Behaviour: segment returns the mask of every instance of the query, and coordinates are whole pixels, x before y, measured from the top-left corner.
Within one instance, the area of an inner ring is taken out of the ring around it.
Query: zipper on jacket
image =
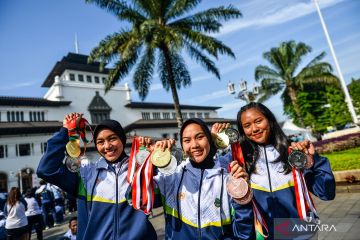
[[[266,152],[266,148],[264,145],[264,152],[266,163],[268,175],[269,184],[271,197],[272,201],[274,201],[274,194],[272,190],[271,180],[269,167],[268,165],[268,161]],[[269,207],[270,207],[271,217],[272,218],[274,218],[274,205],[272,202]]]
[[[264,154],[266,162],[267,171],[268,175],[268,179],[269,183],[270,191],[272,194],[272,189],[271,180],[270,173],[269,169],[267,156],[266,152],[266,148],[264,145]]]
[[[117,173],[116,171],[116,167],[114,170],[115,170],[115,178],[116,188],[115,186],[116,193],[115,210],[115,220],[114,229],[115,227],[114,232],[114,239],[119,239],[117,235],[118,235],[118,175],[120,171],[120,169]]]
[[[201,214],[200,210],[201,194],[202,181],[203,179],[204,169],[201,169],[201,174],[199,190],[198,201],[198,234],[199,238],[197,239],[201,239],[202,234],[201,231]]]

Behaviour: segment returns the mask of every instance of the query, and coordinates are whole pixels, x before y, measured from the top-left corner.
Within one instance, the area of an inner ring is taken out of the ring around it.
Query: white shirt
[[[70,239],[71,240],[76,240],[76,235],[73,235],[70,229],[64,234],[64,237],[66,237]]]
[[[6,205],[7,209],[7,215],[5,227],[7,229],[11,229],[23,227],[27,225],[28,225],[27,216],[26,218],[25,212],[25,208],[24,204],[20,202],[16,202],[16,204],[12,207],[8,204]]]
[[[32,198],[25,198],[25,200],[27,203],[27,211],[25,212],[26,216],[32,216],[42,214],[42,211],[38,204],[38,203],[34,197],[30,197]]]

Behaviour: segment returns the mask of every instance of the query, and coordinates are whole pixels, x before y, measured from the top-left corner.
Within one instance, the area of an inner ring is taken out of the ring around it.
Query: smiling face
[[[112,130],[106,129],[102,129],[98,134],[96,140],[96,147],[98,151],[107,161],[112,162],[116,161],[120,156],[122,153],[124,148],[122,143],[119,137]]]
[[[270,127],[268,119],[258,110],[254,108],[250,108],[242,113],[241,116],[241,125],[243,129],[245,134],[250,140],[259,144],[265,144],[268,142],[270,134]]]
[[[192,123],[185,127],[183,131],[182,136],[182,146],[184,151],[194,162],[199,163],[203,161],[207,156],[210,152],[210,144],[201,126],[195,123]]]

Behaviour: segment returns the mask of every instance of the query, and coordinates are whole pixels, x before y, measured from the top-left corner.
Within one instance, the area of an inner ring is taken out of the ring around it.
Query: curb
[[[337,183],[340,182],[347,182],[346,176],[347,177],[349,177],[354,176],[356,181],[359,181],[360,179],[360,169],[355,169],[353,170],[337,171],[333,171],[334,176]]]

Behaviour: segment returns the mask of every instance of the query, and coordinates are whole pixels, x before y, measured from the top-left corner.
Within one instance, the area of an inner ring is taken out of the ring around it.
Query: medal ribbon
[[[137,165],[135,157],[139,150],[139,144],[140,146],[139,139],[135,137],[133,140],[132,144],[131,149],[128,166],[127,181],[130,185],[133,181],[134,177],[136,171]]]
[[[236,143],[232,143],[231,145],[231,149],[233,160],[238,162],[241,167],[242,165],[242,168],[245,164],[245,162],[242,151],[240,144],[237,141]]]
[[[293,167],[292,170],[294,181],[295,193],[297,209],[298,215],[299,213],[299,218],[307,222],[311,222],[315,220],[319,219],[316,209],[310,194],[309,193],[303,174],[302,170],[298,170]],[[290,154],[292,150],[290,147],[288,150],[289,154]]]
[[[255,202],[253,198],[252,202],[254,215],[254,221],[256,233],[256,240],[265,239],[268,237],[268,228],[260,212],[257,207]],[[233,160],[238,162],[240,166],[244,167],[245,165],[245,161],[242,150],[240,144],[237,142],[231,144],[231,149]],[[264,229],[266,234],[264,234],[263,229]]]
[[[134,209],[141,210],[146,214],[150,214],[152,210],[154,197],[153,173],[153,167],[150,158],[152,153],[151,152],[145,161],[136,171],[133,181],[131,185],[131,193],[132,205]]]
[[[69,122],[67,122],[65,126],[68,130],[68,134],[69,138],[70,141],[74,141],[80,138],[81,138],[84,144],[84,149],[83,154],[85,153],[86,149],[87,146],[90,141],[90,143],[94,140],[89,141],[86,139],[86,135],[85,130],[86,132],[86,126],[89,126],[90,131],[93,136],[93,132],[90,124],[85,118],[79,117],[75,119],[73,119]]]
[[[258,208],[254,199],[252,201],[253,206],[254,218],[256,234],[256,240],[260,240],[265,239],[269,236],[268,228],[265,221],[260,212]],[[263,229],[265,230],[265,234],[264,235]]]

